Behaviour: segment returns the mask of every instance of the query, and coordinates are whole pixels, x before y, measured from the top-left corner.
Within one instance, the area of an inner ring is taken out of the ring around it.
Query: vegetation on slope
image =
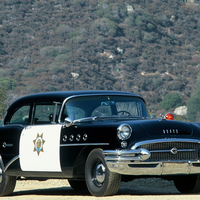
[[[20,96],[32,93],[59,90],[85,90],[92,89],[123,90],[138,93],[146,99],[150,110],[154,113],[162,109],[164,97],[169,93],[176,93],[184,106],[189,102],[200,68],[200,10],[199,1],[192,2],[177,0],[172,1],[166,0],[83,0],[5,0],[0,2],[0,85],[6,85],[9,95],[9,103]]]

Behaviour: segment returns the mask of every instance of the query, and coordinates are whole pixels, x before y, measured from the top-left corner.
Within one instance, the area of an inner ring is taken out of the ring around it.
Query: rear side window
[[[26,104],[28,105],[25,105],[16,110],[12,116],[11,116],[9,124],[17,124],[28,125],[29,123],[29,118],[30,108],[30,104]]]

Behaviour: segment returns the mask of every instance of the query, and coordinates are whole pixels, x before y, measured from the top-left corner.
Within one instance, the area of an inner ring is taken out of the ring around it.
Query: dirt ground
[[[55,199],[82,200],[128,200],[132,199],[137,200],[193,200],[200,200],[200,194],[192,195],[181,195],[176,189],[172,181],[167,181],[160,179],[153,178],[149,179],[140,179],[136,180],[126,183],[121,183],[120,189],[116,195],[107,197],[97,197],[91,196],[88,192],[82,191],[75,191],[71,188],[66,180],[61,180],[53,179],[45,181],[18,181],[14,192],[12,196],[5,197],[1,197],[0,199],[13,200],[19,199],[24,200],[51,200]]]

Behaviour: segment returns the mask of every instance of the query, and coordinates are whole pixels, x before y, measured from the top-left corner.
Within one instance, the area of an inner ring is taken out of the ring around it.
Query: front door
[[[20,166],[22,171],[51,172],[61,172],[60,157],[60,139],[61,129],[62,125],[58,124],[49,124],[47,125],[37,125],[27,126],[22,132],[20,139],[20,149],[19,153],[20,161]]]

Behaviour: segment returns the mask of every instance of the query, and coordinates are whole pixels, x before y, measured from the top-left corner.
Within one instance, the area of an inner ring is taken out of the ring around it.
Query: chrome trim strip
[[[3,161],[1,155],[0,156],[0,185],[2,181],[2,177],[4,170],[4,166]]]
[[[7,170],[10,165],[18,159],[19,159],[19,155],[15,157],[11,160],[10,161],[5,167],[4,172]]]
[[[200,140],[195,139],[191,139],[177,138],[173,138],[171,139],[162,139],[152,140],[148,140],[136,143],[130,148],[133,150],[142,145],[156,143],[172,142],[186,142],[190,143],[188,142],[199,143],[200,145]]]
[[[112,162],[114,163],[124,161],[129,162],[133,161],[133,162],[137,160],[143,161],[148,159],[151,155],[149,151],[145,149],[139,148],[140,149],[132,150],[107,150],[103,151],[103,153],[105,156],[106,163],[107,162]]]
[[[4,165],[1,154],[0,157],[0,170],[1,168],[3,172],[5,169]]]
[[[171,150],[151,150],[150,153],[160,153],[171,152]],[[178,149],[177,152],[190,152],[195,151],[195,149]]]
[[[75,144],[60,144],[60,147],[74,146],[99,146],[97,145],[103,146],[101,145],[106,146],[110,145],[108,144],[110,143],[79,143],[81,144],[77,143]]]

